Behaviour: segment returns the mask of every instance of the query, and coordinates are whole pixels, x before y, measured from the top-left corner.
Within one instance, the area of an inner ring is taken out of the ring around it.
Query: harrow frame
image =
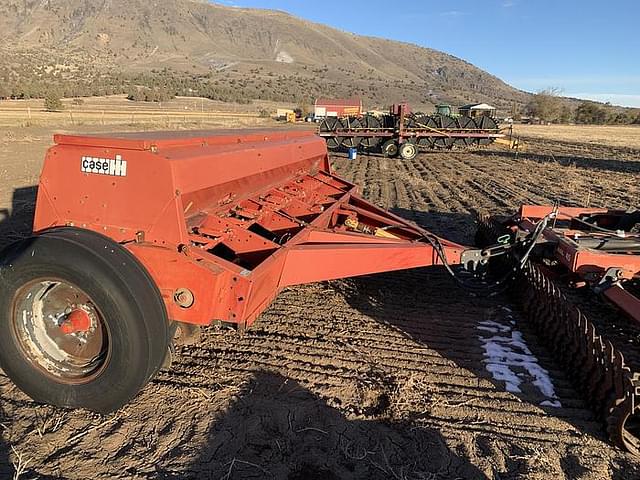
[[[559,361],[568,367],[575,385],[584,393],[586,399],[603,422],[612,443],[640,457],[640,373],[636,358],[630,362],[625,357],[625,343],[632,339],[627,335],[637,335],[640,316],[640,297],[624,288],[626,283],[640,279],[640,232],[635,233],[640,222],[640,215],[622,211],[592,208],[524,205],[516,215],[508,219],[481,215],[479,221],[478,241],[483,244],[492,244],[506,233],[514,241],[533,232],[544,218],[549,222],[543,230],[531,258],[519,269],[513,266],[514,257],[504,261],[502,267],[517,272],[512,291],[522,305],[525,315]],[[589,287],[595,295],[600,294],[624,313],[629,320],[631,329],[626,328],[624,319],[612,326],[613,330],[625,332],[622,339],[609,338],[608,325],[599,325],[582,312],[567,296],[568,287]],[[628,219],[637,226],[630,228]]]
[[[615,252],[604,249],[607,242],[618,239],[630,239],[640,244],[640,233],[635,235],[626,233],[601,233],[597,230],[591,233],[596,235],[596,245],[584,246],[582,243],[589,228],[580,218],[590,216],[597,216],[601,224],[611,224],[627,213],[623,211],[593,208],[539,206],[525,205],[520,208],[518,228],[526,232],[531,231],[535,228],[535,224],[545,217],[556,212],[556,221],[568,223],[568,228],[547,228],[543,233],[544,239],[555,246],[555,257],[566,269],[592,285],[594,289],[623,311],[634,321],[640,324],[640,299],[622,287],[622,282],[640,278],[640,248],[636,247],[635,253],[615,250]]]
[[[458,139],[481,140],[493,141],[508,137],[500,129],[466,128],[443,128],[431,127],[426,125],[410,126],[408,121],[410,113],[408,105],[404,104],[398,104],[391,107],[391,115],[397,119],[397,125],[393,127],[382,126],[378,128],[351,127],[347,121],[348,128],[340,127],[327,132],[319,128],[318,135],[326,139],[343,139],[356,138],[360,139],[375,138],[388,141],[393,140],[398,145],[408,142],[419,144],[422,139],[429,139],[432,146],[437,139],[449,139],[454,140]]]

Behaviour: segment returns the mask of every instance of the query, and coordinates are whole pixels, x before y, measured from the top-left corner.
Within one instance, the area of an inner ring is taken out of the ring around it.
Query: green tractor
[[[461,116],[459,113],[454,113],[453,110],[452,106],[448,104],[439,104],[435,106],[436,110],[435,114],[438,115],[444,116],[448,116],[453,118],[457,118]]]

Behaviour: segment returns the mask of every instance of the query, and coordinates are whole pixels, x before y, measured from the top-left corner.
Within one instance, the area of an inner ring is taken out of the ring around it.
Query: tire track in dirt
[[[333,396],[334,390],[343,388],[345,384],[365,378],[370,373],[372,361],[366,361],[367,357],[375,361],[375,370],[383,370],[386,376],[394,372],[398,378],[429,374],[424,381],[431,391],[449,398],[453,391],[464,396],[472,389],[475,403],[469,402],[463,412],[441,414],[438,418],[444,421],[457,422],[464,418],[488,418],[509,424],[511,419],[517,417],[521,437],[547,439],[541,432],[551,432],[551,436],[563,435],[567,427],[555,425],[558,417],[541,415],[538,408],[513,400],[509,402],[502,400],[498,409],[494,397],[495,385],[458,366],[450,352],[460,348],[460,338],[429,338],[428,346],[418,344],[419,352],[411,352],[411,341],[406,342],[403,349],[397,349],[395,357],[389,356],[388,333],[372,339],[369,334],[366,343],[361,340],[360,322],[366,322],[368,318],[350,315],[350,329],[347,336],[358,352],[365,352],[365,360],[344,350],[341,356],[338,341],[332,336],[306,338],[296,334],[289,343],[281,341],[283,336],[291,338],[291,330],[301,330],[293,315],[282,316],[278,311],[278,318],[268,318],[277,312],[270,312],[263,320],[270,331],[264,334],[273,336],[272,343],[249,335],[232,344],[225,344],[221,349],[210,348],[208,356],[215,365],[208,365],[209,359],[193,355],[186,356],[185,371],[193,371],[195,362],[197,369],[221,369],[220,363],[227,363],[234,368],[252,368],[271,369],[286,366],[289,376],[326,398]],[[482,313],[479,309],[475,317],[461,310],[448,312],[454,323],[448,326],[451,330],[456,325],[474,321]],[[444,316],[437,308],[451,308],[446,302],[429,302],[429,306],[417,305],[407,313],[409,318],[422,307],[428,308],[434,317]],[[585,424],[595,428],[590,412],[579,402],[575,402],[584,408],[564,414],[568,417],[581,415]],[[481,352],[477,344],[472,355],[466,355],[468,360],[481,359]],[[473,351],[473,337],[468,335],[468,350]],[[289,295],[297,292],[291,291],[284,294],[283,301],[288,305]],[[447,358],[443,360],[439,352],[447,351]],[[322,309],[324,305],[313,305],[312,309]],[[385,317],[390,324],[394,322],[393,317]],[[419,335],[427,335],[434,332],[422,331]],[[424,355],[424,350],[432,350],[431,355]],[[323,318],[318,311],[313,317]],[[326,347],[329,342],[336,351]],[[308,322],[305,327],[314,329]],[[546,424],[545,420],[551,419],[551,424]],[[571,391],[565,379],[567,391]],[[412,323],[420,322],[419,318]]]
[[[400,178],[412,178],[417,187],[420,183],[419,179],[423,178],[422,189],[419,194],[396,188],[394,202],[397,207],[407,209],[411,219],[435,230],[439,234],[451,237],[451,222],[440,222],[429,220],[430,212],[454,212],[467,213],[476,208],[485,208],[491,211],[512,211],[523,203],[549,203],[558,198],[563,204],[574,205],[584,204],[586,196],[598,197],[598,191],[605,191],[584,171],[576,171],[576,167],[569,167],[572,175],[583,177],[587,175],[588,180],[573,187],[571,191],[567,192],[567,167],[554,166],[550,169],[543,165],[526,161],[520,166],[516,161],[495,157],[477,156],[472,153],[452,153],[420,156],[411,162],[403,162],[397,166],[396,173]],[[552,368],[551,374],[557,385],[563,385],[560,390],[563,403],[583,406],[569,413],[577,418],[591,418],[591,414],[561,372]],[[464,314],[456,318],[463,324],[470,323],[468,328],[462,327],[463,334],[472,328],[473,321],[465,320]],[[538,357],[546,365],[554,365],[547,353]],[[431,335],[434,341],[439,335],[433,332],[423,331],[423,335]],[[548,177],[542,174],[544,170],[553,170]],[[459,357],[453,352],[449,358]],[[626,191],[627,197],[630,201],[632,196]],[[535,339],[530,331],[528,338]],[[458,224],[453,229],[460,229]]]

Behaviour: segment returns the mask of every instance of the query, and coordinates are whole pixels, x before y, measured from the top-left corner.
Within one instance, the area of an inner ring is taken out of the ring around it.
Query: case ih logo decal
[[[127,161],[122,159],[121,155],[116,155],[114,159],[99,158],[86,156],[82,156],[81,167],[81,172],[90,173],[115,176],[126,176],[127,168]]]

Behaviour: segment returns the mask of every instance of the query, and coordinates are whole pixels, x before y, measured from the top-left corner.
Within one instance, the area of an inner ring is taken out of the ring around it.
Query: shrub
[[[577,123],[586,124],[604,124],[607,119],[607,111],[595,103],[591,102],[582,102],[576,110],[575,117]]]
[[[55,112],[63,110],[64,107],[60,98],[56,92],[49,91],[45,97],[45,110],[49,112]]]

